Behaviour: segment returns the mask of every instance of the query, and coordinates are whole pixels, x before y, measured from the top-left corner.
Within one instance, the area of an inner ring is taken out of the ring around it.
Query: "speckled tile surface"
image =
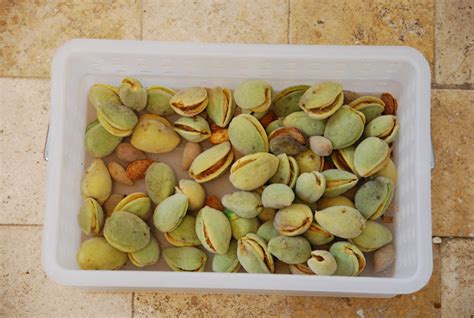
[[[43,159],[43,150],[47,129],[49,101],[49,79],[22,79],[0,78],[0,175],[0,224],[41,224],[43,220],[43,209],[46,184],[46,163]]]
[[[268,296],[246,295],[193,294],[173,294],[145,292],[147,293],[135,293],[134,308],[134,317],[166,316],[171,317],[214,317],[218,316],[223,317],[281,317],[288,316],[286,301],[287,297],[275,295]]]
[[[9,227],[1,226],[0,231],[0,286],[0,317],[106,317],[130,317],[131,309],[131,293],[111,293],[87,291],[58,285],[47,278],[40,265],[40,255],[41,227]]]
[[[316,1],[310,0],[292,0],[290,6],[290,43],[295,44],[360,44],[383,45],[406,45],[415,47],[423,53],[431,64],[433,60],[433,0],[411,1],[407,0],[399,1],[382,0],[370,1],[363,1],[341,0],[337,1],[327,0]]]
[[[432,90],[432,135],[436,161],[436,166],[432,173],[432,202],[433,224],[433,235],[444,236],[469,236],[474,237],[474,188],[471,183],[474,178],[474,166],[472,160],[474,156],[474,132],[472,128],[474,121],[474,91],[464,90]]]
[[[0,76],[37,76],[41,77],[49,75],[50,61],[55,50],[67,40],[74,38],[101,38],[124,39],[140,39],[140,8],[138,0],[69,1],[56,0],[40,1],[25,1],[1,0],[0,5]]]
[[[441,266],[442,273],[441,280],[442,306],[442,311],[443,317],[472,317],[474,313],[474,241],[471,239],[449,239],[442,244],[441,251],[442,251]]]
[[[287,43],[288,17],[288,0],[261,0],[257,1],[237,0],[208,0],[198,1],[176,0],[143,0],[143,40],[150,40],[209,42],[269,43]]]
[[[436,29],[435,33],[436,61],[435,78],[437,84],[451,84],[462,85],[473,88],[474,84],[474,2],[471,0],[438,0],[436,4]]]

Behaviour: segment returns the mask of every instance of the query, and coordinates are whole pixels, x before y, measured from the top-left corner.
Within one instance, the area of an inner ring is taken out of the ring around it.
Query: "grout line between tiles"
[[[0,78],[19,79],[45,79],[49,80],[51,78],[48,76],[25,76],[7,75],[1,75],[0,73]]]
[[[431,86],[432,89],[445,89],[450,90],[448,89],[455,90],[473,90],[474,88],[474,84],[469,83],[459,84],[440,84],[432,83]]]
[[[442,239],[442,243],[440,244],[444,244],[445,241],[450,240],[463,239],[467,239],[474,240],[474,238],[473,236],[465,235],[438,235],[432,234],[432,237],[438,237]]]
[[[131,317],[133,318],[135,313],[134,298],[135,300],[135,292],[132,292],[131,307]]]
[[[41,227],[44,225],[40,224],[13,224],[3,223],[5,224],[0,224],[0,227]]]
[[[288,6],[287,12],[288,16],[287,17],[287,44],[290,44],[291,38],[291,33],[290,35],[291,29],[291,0],[288,0],[287,4]]]
[[[438,260],[439,280],[439,289],[438,291],[439,295],[439,299],[441,307],[440,311],[440,315],[442,315],[443,309],[443,301],[442,297],[443,293],[442,291],[443,287],[443,270],[442,266],[443,248],[444,241],[443,243],[439,245],[438,254]]]

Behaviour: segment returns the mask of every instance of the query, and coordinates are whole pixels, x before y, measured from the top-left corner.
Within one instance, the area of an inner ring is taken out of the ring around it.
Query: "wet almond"
[[[225,210],[224,209],[224,207],[222,204],[220,200],[217,196],[213,195],[210,195],[206,197],[205,205],[221,211]]]
[[[398,107],[398,103],[396,98],[391,95],[390,93],[384,92],[381,96],[381,100],[385,103],[385,107],[382,114],[385,115],[396,115]]]
[[[144,152],[135,148],[134,146],[129,143],[121,143],[116,147],[115,152],[118,158],[119,159],[128,163],[141,159],[145,159],[147,158]]]
[[[222,129],[222,128],[213,132],[209,139],[209,142],[214,145],[222,143],[229,140],[229,138],[228,129]]]
[[[187,142],[184,148],[182,156],[181,165],[182,169],[184,170],[188,170],[194,160],[202,151],[202,146],[198,143],[191,142]]]
[[[150,159],[143,159],[141,160],[137,160],[131,163],[127,166],[127,174],[128,178],[134,181],[136,180],[143,179],[149,166],[154,163],[154,161]]]
[[[112,161],[107,165],[110,175],[114,181],[127,185],[132,185],[135,183],[128,177],[127,172],[124,167],[122,167],[119,163]]]
[[[260,119],[260,122],[265,129],[271,122],[272,122],[277,119],[276,114],[271,110],[267,112],[266,112],[264,116]]]
[[[108,199],[104,202],[103,206],[104,212],[105,210],[106,217],[109,217],[113,212],[118,203],[124,198],[124,195],[122,194],[111,194]]]

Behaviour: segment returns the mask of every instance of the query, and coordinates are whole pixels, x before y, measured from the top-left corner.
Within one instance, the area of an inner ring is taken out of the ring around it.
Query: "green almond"
[[[245,155],[260,152],[268,152],[269,147],[266,133],[264,128],[256,118],[247,114],[242,114],[233,118],[229,125],[229,137],[233,147],[243,154]]]
[[[321,136],[323,135],[326,123],[326,120],[320,120],[309,117],[306,113],[302,111],[297,111],[299,112],[294,112],[285,117],[283,123],[285,127],[294,127],[298,129],[302,132],[308,137],[313,136]]]
[[[227,217],[220,211],[210,207],[206,206],[200,210],[196,218],[196,228],[195,226],[196,233],[203,246],[210,252],[220,254],[225,254],[228,250],[232,235],[232,230],[231,225]]]
[[[174,112],[170,105],[170,101],[171,97],[177,93],[175,91],[169,88],[164,87],[160,86],[152,86],[147,89],[147,103],[146,110],[150,113],[163,116],[168,116],[174,114]]]
[[[102,237],[94,237],[81,243],[79,250],[76,256],[77,262],[80,268],[84,270],[113,270],[121,268],[127,261],[127,254],[118,250],[112,246]]]
[[[155,226],[159,231],[164,232],[170,232],[177,228],[186,214],[188,206],[188,198],[183,194],[177,193],[161,201],[156,208],[154,212],[153,218],[153,222]]]
[[[160,249],[159,245],[157,241],[154,237],[151,237],[149,244],[145,247],[137,251],[127,254],[130,260],[135,266],[140,267],[150,266],[155,264],[158,262],[160,255]]]
[[[224,254],[214,254],[212,262],[212,270],[215,272],[236,272],[240,269],[240,265],[239,261],[237,257],[237,241],[233,240],[230,244],[228,251]]]
[[[173,193],[176,183],[176,179],[173,171],[170,166],[164,163],[158,163],[156,162],[151,165],[148,168],[145,175],[145,181],[147,192],[149,196],[155,204],[158,204]]]
[[[390,158],[390,149],[387,143],[380,139],[376,137],[369,137],[365,139],[356,147],[354,155],[354,165],[355,169],[359,175],[363,177],[367,177],[373,175],[384,168],[387,164]]]
[[[275,269],[273,258],[269,251],[268,251],[266,242],[256,234],[250,233],[238,240],[237,255],[239,261],[244,269],[249,273],[273,273]]]
[[[311,250],[311,246],[309,242],[304,238],[300,236],[293,237],[289,237],[280,235],[271,239],[268,243],[268,249],[271,254],[276,257],[280,260],[288,264],[297,264],[306,262],[310,258]]]
[[[243,191],[236,191],[232,193],[227,194],[222,197],[222,204],[227,208],[233,211],[239,216],[243,218],[252,218],[257,216],[263,209],[261,198],[259,194],[253,192]]]
[[[350,242],[358,246],[361,251],[366,252],[370,252],[378,249],[391,242],[392,240],[392,234],[390,230],[384,225],[380,223],[368,220],[365,225],[364,229],[360,235],[350,240]]]
[[[173,271],[184,272],[200,272],[204,271],[207,260],[207,255],[201,250],[195,247],[170,247],[163,250],[163,256],[165,260],[168,265]]]
[[[98,120],[97,120],[87,125],[84,141],[86,150],[93,156],[97,158],[102,158],[111,154],[122,140],[122,137],[112,135],[105,129],[101,126]]]
[[[315,219],[319,225],[332,234],[342,238],[354,238],[361,234],[364,228],[366,221],[359,211],[353,208],[344,206],[334,206],[315,212]]]
[[[343,106],[329,118],[324,130],[324,137],[330,140],[333,146],[333,149],[340,149],[348,147],[355,143],[362,135],[364,131],[365,117],[362,113],[347,106]]]
[[[123,211],[116,211],[106,220],[103,231],[104,236],[108,243],[123,252],[134,252],[143,248],[149,244],[150,238],[150,230],[147,224],[137,216],[131,213]]]
[[[348,242],[342,242],[337,242],[332,245],[329,251],[334,257],[337,263],[337,268],[334,274],[336,276],[355,276],[359,274],[364,270],[366,263],[365,257],[361,251],[354,245]]]

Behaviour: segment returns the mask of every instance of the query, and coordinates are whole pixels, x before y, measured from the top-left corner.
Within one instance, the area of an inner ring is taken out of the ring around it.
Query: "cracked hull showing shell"
[[[221,211],[206,206],[200,210],[196,218],[196,223],[195,227],[196,233],[203,246],[210,252],[220,254],[225,254],[228,250],[232,235],[232,231],[230,223],[228,219]]]
[[[194,159],[189,169],[189,174],[196,182],[203,183],[214,179],[220,176],[232,162],[234,158],[234,153],[229,142],[225,142],[212,147],[201,153]]]
[[[268,251],[266,242],[257,235],[252,233],[250,233],[238,240],[237,255],[239,261],[244,269],[249,273],[273,273],[275,269],[274,263],[272,255]]]

